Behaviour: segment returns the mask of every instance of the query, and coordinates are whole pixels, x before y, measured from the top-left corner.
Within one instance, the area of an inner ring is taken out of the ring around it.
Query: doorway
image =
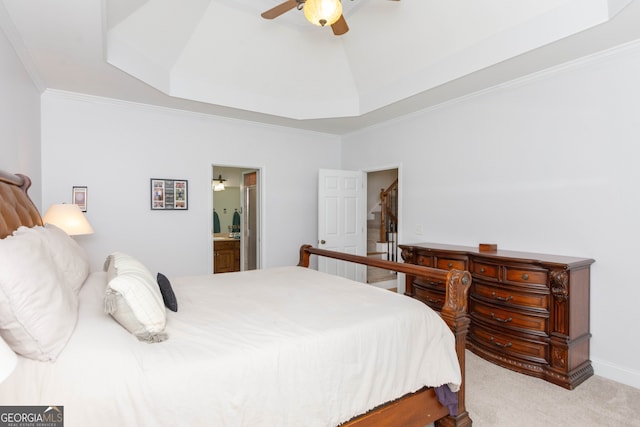
[[[211,214],[212,234],[212,270],[214,274],[235,271],[242,271],[259,269],[261,265],[261,205],[260,201],[261,169],[253,167],[212,165],[212,210]]]
[[[366,172],[367,180],[367,256],[392,261],[399,261],[398,246],[399,204],[398,168],[370,171]],[[367,283],[390,290],[397,289],[397,273],[374,267],[367,267]]]

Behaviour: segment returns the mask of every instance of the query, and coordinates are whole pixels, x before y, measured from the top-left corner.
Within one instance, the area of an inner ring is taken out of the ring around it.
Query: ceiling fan
[[[273,19],[294,8],[304,11],[306,17],[312,24],[323,26],[329,24],[336,36],[344,34],[348,32],[349,28],[342,14],[342,8],[340,0],[288,0],[262,13],[261,16],[266,19]]]
[[[342,13],[342,5],[341,0],[288,0],[262,13],[261,16],[266,19],[273,19],[294,8],[304,11],[305,16],[312,24],[321,26],[330,25],[335,36],[343,35],[350,30]]]

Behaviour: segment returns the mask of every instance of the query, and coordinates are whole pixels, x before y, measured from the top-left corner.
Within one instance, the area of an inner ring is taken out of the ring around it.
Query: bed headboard
[[[29,197],[27,191],[31,185],[31,181],[27,176],[19,174],[15,175],[0,170],[0,239],[12,234],[14,230],[23,225],[28,227],[32,227],[38,225],[42,225],[42,220],[39,211]]]

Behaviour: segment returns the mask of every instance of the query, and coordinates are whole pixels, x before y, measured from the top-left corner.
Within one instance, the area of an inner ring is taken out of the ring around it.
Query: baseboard
[[[596,375],[636,388],[640,389],[640,371],[625,368],[595,359],[592,358],[592,364],[595,374]]]

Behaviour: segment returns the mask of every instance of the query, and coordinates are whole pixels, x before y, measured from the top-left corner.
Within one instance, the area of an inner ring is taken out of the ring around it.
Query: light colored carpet
[[[475,427],[536,427],[540,426],[577,427],[600,426],[623,427],[640,427],[640,390],[597,376],[592,376],[573,390],[568,390],[539,379],[520,374],[497,366],[467,351],[466,356],[466,372],[467,376],[466,397],[466,406]]]

